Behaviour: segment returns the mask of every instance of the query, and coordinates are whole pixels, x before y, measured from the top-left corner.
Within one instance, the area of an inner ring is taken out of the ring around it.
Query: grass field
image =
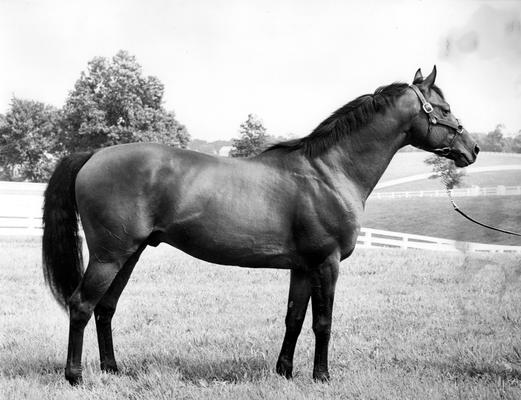
[[[0,399],[373,399],[521,399],[521,292],[519,259],[497,256],[481,257],[409,251],[356,250],[354,256],[342,264],[336,297],[330,358],[332,381],[326,385],[311,381],[313,339],[308,315],[296,352],[294,380],[286,381],[273,372],[283,334],[288,280],[288,271],[251,270],[211,265],[191,258],[167,246],[146,250],[121,300],[114,322],[115,348],[121,371],[118,375],[103,374],[99,369],[93,321],[87,327],[84,351],[84,384],[72,389],[63,377],[67,335],[67,320],[43,286],[38,242],[1,242],[0,284]]]
[[[461,187],[469,187],[473,186],[488,187],[495,187],[499,185],[508,186],[521,186],[521,170],[506,170],[502,171],[495,171],[475,173],[465,175],[463,178]],[[413,181],[385,187],[380,189],[376,189],[375,192],[383,192],[406,191],[446,189],[445,187],[440,179],[423,179],[421,180]]]
[[[371,199],[367,202],[362,225],[371,228],[439,237],[463,241],[521,246],[521,238],[501,233],[481,227],[467,220],[453,210],[451,203],[447,197],[426,198],[392,199]],[[464,197],[455,199],[458,206],[472,217],[486,224],[517,232],[521,231],[521,196],[487,196],[485,197]]]
[[[425,164],[424,160],[432,154],[424,151],[416,152],[400,152],[396,154],[379,182],[383,182],[418,174],[431,173],[431,167]],[[501,165],[517,165],[521,164],[521,154],[481,152],[478,157],[473,167],[485,167]]]

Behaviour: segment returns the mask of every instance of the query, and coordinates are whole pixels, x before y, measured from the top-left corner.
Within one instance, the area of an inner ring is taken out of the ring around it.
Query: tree
[[[240,125],[240,138],[233,140],[232,148],[229,155],[232,157],[250,157],[259,154],[265,146],[267,141],[266,129],[263,125],[262,121],[254,114],[249,114],[247,120]]]
[[[445,184],[448,189],[452,189],[455,187],[460,186],[465,175],[465,170],[457,168],[453,160],[447,159],[436,155],[432,155],[424,161],[427,165],[432,165],[432,170],[433,174],[428,178],[431,179],[441,178],[442,182]]]
[[[57,130],[59,125],[60,113],[56,108],[37,101],[12,98],[10,108],[0,124],[0,163],[3,169],[3,178],[11,180],[45,181],[51,173],[55,163],[58,146],[58,134]]]
[[[176,120],[173,112],[168,112],[161,106],[165,86],[155,77],[143,76],[141,67],[133,56],[124,51],[120,51],[111,59],[97,57],[89,62],[87,72],[82,72],[73,90],[69,95],[64,106],[63,133],[62,141],[66,149],[71,152],[98,148],[120,143],[151,141],[185,148],[189,140],[189,135],[185,127]]]
[[[511,151],[515,153],[521,153],[521,131],[520,131],[517,136],[515,136],[512,140],[511,147]]]
[[[503,152],[505,145],[505,140],[503,135],[503,131],[504,127],[502,124],[498,124],[495,129],[487,134],[482,144],[482,150],[486,151],[495,152]]]

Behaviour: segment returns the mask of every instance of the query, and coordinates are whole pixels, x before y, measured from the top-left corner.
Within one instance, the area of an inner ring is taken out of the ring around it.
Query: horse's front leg
[[[292,270],[291,274],[287,313],[285,321],[286,326],[286,330],[280,354],[277,362],[276,369],[277,373],[287,378],[292,378],[293,360],[296,343],[304,321],[308,303],[311,295],[311,286],[308,274],[302,271]]]
[[[313,374],[314,379],[320,381],[328,381],[330,377],[328,370],[328,347],[330,338],[332,315],[335,287],[338,276],[339,266],[339,258],[336,253],[326,259],[324,262],[311,270],[311,292],[313,321],[312,325],[316,340],[315,345],[315,352]]]

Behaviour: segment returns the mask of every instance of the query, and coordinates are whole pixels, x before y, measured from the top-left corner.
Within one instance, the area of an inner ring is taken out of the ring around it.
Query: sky
[[[367,0],[362,1],[312,0],[171,0],[80,1],[70,0],[0,0],[0,113],[5,113],[13,96],[41,101],[60,107],[89,61],[96,56],[112,57],[120,48],[129,51],[143,67],[144,74],[158,77],[165,85],[164,108],[173,111],[194,138],[213,140],[237,137],[240,123],[252,112],[261,118],[269,134],[280,136],[302,136],[307,134],[333,111],[356,97],[396,81],[411,82],[417,68],[421,67],[426,76],[436,64],[438,71],[437,84],[442,88],[453,111],[471,132],[487,132],[504,123],[506,133],[518,133],[521,128],[521,1]]]

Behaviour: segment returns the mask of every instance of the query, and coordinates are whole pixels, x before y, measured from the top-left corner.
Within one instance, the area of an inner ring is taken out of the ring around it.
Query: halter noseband
[[[423,94],[420,90],[415,84],[410,85],[411,89],[415,92],[421,102],[423,111],[427,114],[428,118],[428,126],[427,139],[430,135],[432,125],[443,125],[453,129],[455,133],[448,147],[437,149],[433,149],[435,153],[445,156],[450,154],[454,150],[453,145],[457,136],[462,134],[464,130],[463,126],[460,124],[459,120],[456,119],[457,122],[453,122],[447,119],[439,117],[433,114],[434,109],[432,105],[425,98]]]

